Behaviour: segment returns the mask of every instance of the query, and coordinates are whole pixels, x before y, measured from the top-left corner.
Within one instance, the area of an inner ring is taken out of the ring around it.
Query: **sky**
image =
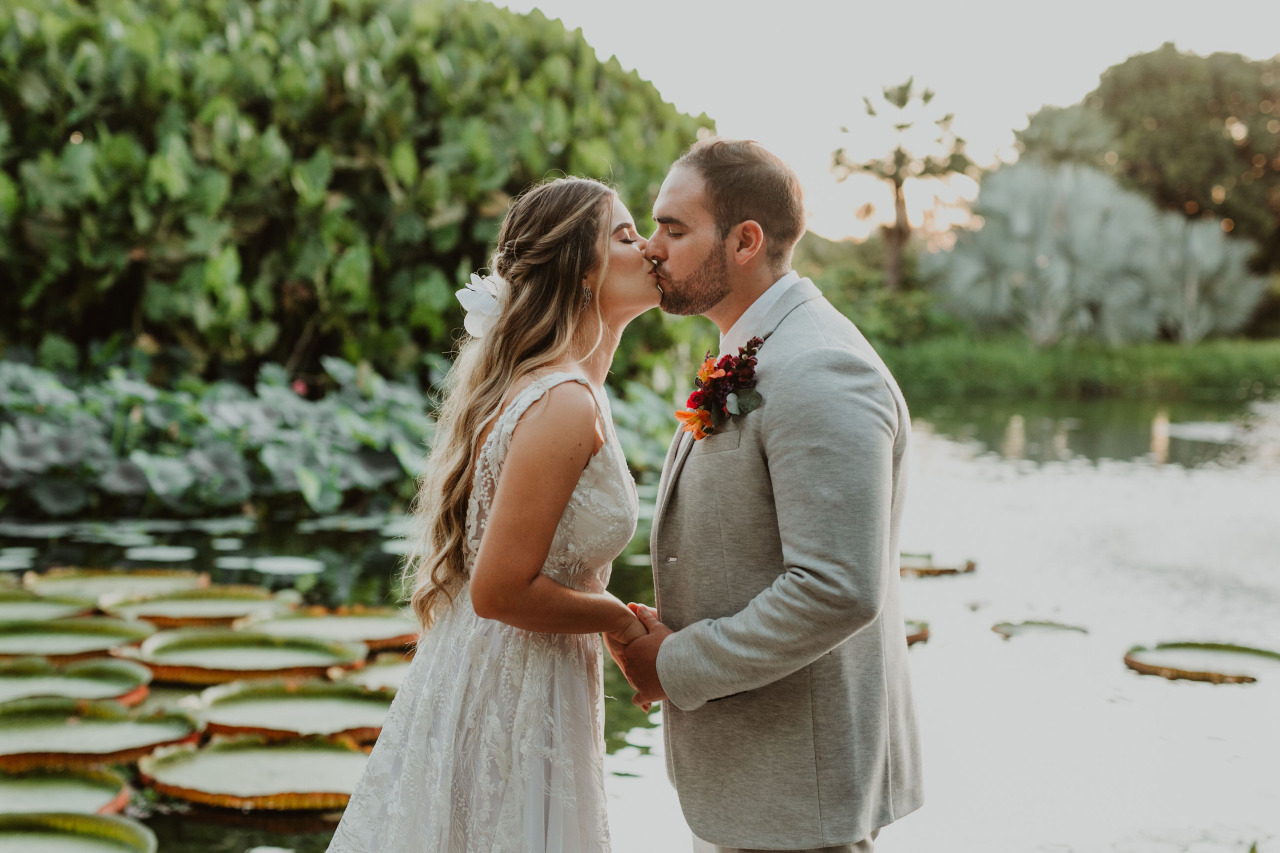
[[[862,160],[891,151],[893,138],[867,121],[861,99],[911,77],[936,93],[928,118],[955,113],[954,127],[972,160],[984,167],[1015,159],[1013,130],[1025,128],[1028,115],[1045,105],[1067,106],[1094,89],[1104,69],[1169,41],[1191,53],[1234,52],[1256,59],[1274,57],[1280,49],[1280,0],[1076,0],[1068,5],[1004,0],[926,0],[872,3],[861,0],[785,0],[781,2],[694,0],[657,0],[631,5],[599,0],[497,0],[518,13],[536,8],[582,33],[603,60],[614,54],[625,69],[634,69],[681,111],[714,119],[721,135],[756,139],[794,167],[805,187],[810,229],[828,238],[864,237],[892,206],[890,192],[867,176],[838,183],[830,171],[832,151],[843,146]],[[949,187],[907,186],[912,224],[941,229],[965,219],[964,207],[977,191],[976,183],[962,178]],[[860,220],[856,211],[870,203],[877,212]]]

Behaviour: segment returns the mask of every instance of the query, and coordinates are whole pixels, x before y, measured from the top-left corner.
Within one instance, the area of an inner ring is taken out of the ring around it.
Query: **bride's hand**
[[[619,646],[625,646],[634,640],[647,634],[647,630],[643,624],[629,609],[626,618],[621,620],[619,625],[612,631],[606,632],[608,640]]]

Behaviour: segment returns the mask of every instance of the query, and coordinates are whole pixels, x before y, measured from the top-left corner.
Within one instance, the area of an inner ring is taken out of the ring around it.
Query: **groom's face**
[[[679,315],[703,314],[719,303],[730,291],[725,243],[707,204],[704,179],[694,169],[678,167],[669,173],[654,204],[653,217],[657,227],[646,248],[645,257],[655,264],[654,273],[663,292],[660,308],[667,313]]]

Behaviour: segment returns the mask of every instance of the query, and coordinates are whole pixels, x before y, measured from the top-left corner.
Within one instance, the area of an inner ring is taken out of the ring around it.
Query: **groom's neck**
[[[722,336],[728,332],[747,309],[786,272],[774,275],[773,271],[762,271],[754,275],[732,282],[729,294],[703,315],[717,325]]]

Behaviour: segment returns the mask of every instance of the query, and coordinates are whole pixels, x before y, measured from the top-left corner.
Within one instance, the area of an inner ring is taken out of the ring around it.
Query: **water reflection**
[[[1078,461],[1124,461],[1194,468],[1207,465],[1234,467],[1260,464],[1271,468],[1280,460],[1280,403],[1256,403],[1238,406],[1189,402],[1172,404],[1128,401],[989,401],[977,403],[918,403],[913,406],[913,420],[922,428],[1009,460],[1024,460],[1038,465]]]

